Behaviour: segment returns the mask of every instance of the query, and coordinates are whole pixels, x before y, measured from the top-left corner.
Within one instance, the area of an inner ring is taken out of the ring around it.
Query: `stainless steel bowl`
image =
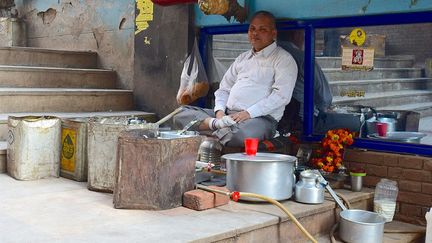
[[[386,221],[384,217],[376,213],[362,210],[351,209],[349,210],[345,210],[340,213],[340,219],[341,217],[340,225],[339,234],[342,240],[346,242],[358,243],[371,242],[382,242],[384,231],[384,225]]]

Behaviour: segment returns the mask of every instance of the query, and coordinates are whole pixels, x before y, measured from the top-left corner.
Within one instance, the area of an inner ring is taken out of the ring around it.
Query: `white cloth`
[[[293,57],[274,42],[259,52],[255,52],[252,50],[245,52],[239,55],[227,71],[222,80],[219,88],[215,93],[215,106],[214,111],[227,109],[240,111],[243,110],[248,111],[252,118],[268,115],[272,116],[276,121],[280,121],[286,105],[290,102],[297,77],[298,68]]]

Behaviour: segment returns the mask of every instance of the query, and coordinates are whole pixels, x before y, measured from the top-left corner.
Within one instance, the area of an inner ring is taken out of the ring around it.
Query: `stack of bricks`
[[[392,154],[388,153],[367,151],[349,149],[345,151],[344,163],[348,170],[355,168],[362,168],[366,170],[367,175],[363,181],[363,185],[367,187],[375,187],[381,178],[385,178],[397,181],[399,190],[395,219],[411,223],[423,225],[426,225],[425,214],[432,206],[432,158],[412,155]]]

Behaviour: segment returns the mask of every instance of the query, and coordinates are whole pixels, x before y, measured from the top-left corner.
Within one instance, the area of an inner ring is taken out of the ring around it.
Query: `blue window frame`
[[[313,67],[315,58],[314,53],[315,33],[315,29],[320,28],[333,28],[363,26],[392,25],[404,24],[427,23],[432,22],[432,11],[427,11],[423,12],[400,13],[373,15],[331,18],[307,20],[289,21],[277,21],[277,30],[304,29],[305,33],[305,68],[304,72],[305,80],[304,121],[304,141],[318,141],[323,137],[314,135],[313,134],[313,83],[314,71]],[[390,142],[357,138],[352,146],[360,148],[376,150],[432,156],[432,146],[428,145]],[[209,44],[213,35],[225,34],[246,33],[248,29],[248,24],[240,24],[236,25],[208,27],[200,28],[200,40],[199,45],[205,65],[207,65]]]

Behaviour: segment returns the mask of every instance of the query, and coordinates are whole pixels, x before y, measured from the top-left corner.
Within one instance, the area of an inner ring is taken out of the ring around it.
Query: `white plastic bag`
[[[214,57],[210,58],[209,69],[209,76],[208,74],[209,82],[212,83],[220,83],[228,68],[224,65],[218,60],[213,56]]]
[[[206,95],[209,89],[209,84],[207,76],[198,48],[196,39],[191,53],[185,61],[183,69],[181,76],[180,85],[177,95],[177,100],[178,104],[182,105],[186,105],[191,103],[197,99]]]

